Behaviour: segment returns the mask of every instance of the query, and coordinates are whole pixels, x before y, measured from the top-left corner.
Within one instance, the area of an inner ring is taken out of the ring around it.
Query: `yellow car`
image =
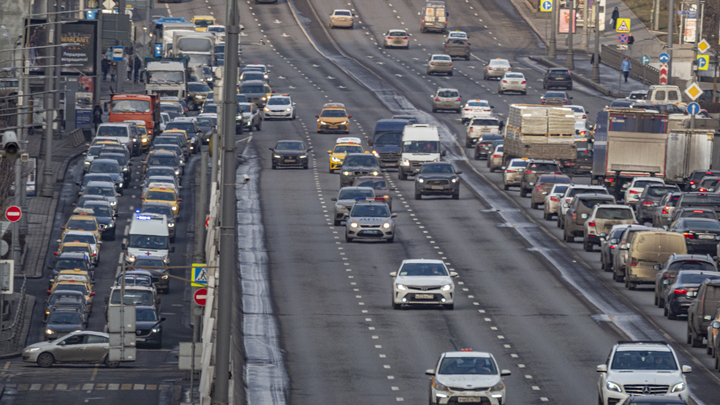
[[[125,120],[124,122],[137,124],[136,125],[140,131],[141,135],[141,144],[144,151],[148,150],[151,142],[151,139],[148,133],[146,126],[146,122],[142,120]]]
[[[195,32],[206,32],[209,25],[216,25],[215,17],[208,15],[200,16],[194,16],[192,21],[195,26]]]
[[[74,241],[72,242],[67,242],[61,243],[55,255],[59,256],[62,252],[75,252],[87,254],[92,260],[93,264],[98,265],[99,257],[96,251],[95,253],[89,243],[76,242]]]
[[[84,231],[93,233],[98,241],[100,238],[100,228],[95,218],[92,214],[93,210],[75,209],[72,216],[68,220],[65,226],[61,227],[63,231],[61,237],[63,239],[68,231]]]
[[[323,109],[320,115],[316,115],[317,121],[317,133],[334,132],[340,132],[349,133],[349,119],[353,117],[347,114],[344,104],[340,103],[326,103],[323,107]]]
[[[122,146],[118,141],[111,139],[105,139],[102,137],[98,137],[94,138],[91,144],[91,146],[100,145],[102,145]]]
[[[179,202],[183,200],[177,197],[174,189],[170,188],[162,187],[156,188],[149,188],[145,194],[141,198],[143,203],[148,202],[157,202],[168,203],[170,204],[174,214],[177,215],[179,211]]]
[[[88,303],[88,313],[92,312],[92,300],[95,295],[92,291],[91,284],[86,282],[71,280],[56,282],[48,292],[50,295],[56,290],[65,290],[78,291],[82,293],[85,297]]]
[[[341,168],[345,157],[347,153],[365,153],[361,145],[361,139],[353,137],[343,137],[337,139],[335,147],[332,151],[328,151],[329,157],[329,172],[332,173],[336,170]]]
[[[88,284],[91,284],[92,282],[90,275],[85,271],[78,269],[73,269],[71,270],[62,270],[53,278],[49,280],[50,284],[47,290],[54,290],[54,285],[60,282],[67,281],[71,281]]]

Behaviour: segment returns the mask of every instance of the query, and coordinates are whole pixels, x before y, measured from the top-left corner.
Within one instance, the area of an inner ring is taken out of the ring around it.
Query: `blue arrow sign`
[[[705,66],[706,68],[707,60],[704,58],[698,58],[697,61],[698,65],[698,69],[704,70]]]
[[[689,114],[694,115],[698,114],[700,111],[700,107],[698,103],[693,102],[688,105],[687,110]]]
[[[650,57],[646,55],[644,55],[643,57],[642,55],[641,61],[642,65],[646,65],[650,63]]]
[[[670,59],[670,57],[668,53],[662,52],[659,57],[659,61],[662,63],[667,63]]]
[[[552,11],[552,1],[548,0],[546,0],[541,3],[541,11],[546,12]]]

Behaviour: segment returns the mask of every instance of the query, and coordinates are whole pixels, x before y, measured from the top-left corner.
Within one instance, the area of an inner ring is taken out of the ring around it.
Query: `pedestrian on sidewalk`
[[[616,7],[615,7],[612,13],[611,20],[612,18],[612,29],[613,31],[616,30],[617,26],[617,22],[620,17],[618,8]]]
[[[628,39],[627,43],[628,47],[628,50],[631,50],[634,43],[634,36],[630,33],[628,33]]]
[[[117,69],[117,66],[115,62],[112,62],[110,66],[110,70],[111,82],[115,82]]]
[[[102,60],[101,63],[101,69],[103,77],[103,81],[105,81],[109,70],[109,61],[106,55],[104,55]]]
[[[113,55],[113,52],[111,47],[107,47],[109,48],[106,50],[105,56],[109,59],[111,59]]]
[[[127,74],[127,79],[128,81],[132,80],[133,58],[132,60],[132,57],[128,55],[125,62]]]
[[[134,62],[134,83],[137,84],[138,82],[139,74],[140,70],[142,67],[142,63],[139,57],[136,54]]]
[[[631,69],[632,69],[631,64],[628,57],[625,57],[622,63],[621,68],[622,73],[626,82],[628,81],[628,77]]]
[[[93,109],[93,123],[95,127],[96,132],[98,127],[103,121],[102,120],[103,110],[100,104],[96,104],[94,108]]]

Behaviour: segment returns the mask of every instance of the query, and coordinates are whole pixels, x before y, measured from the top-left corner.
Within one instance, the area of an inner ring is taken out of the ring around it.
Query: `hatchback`
[[[393,29],[383,34],[384,39],[383,42],[383,46],[386,48],[402,48],[409,49],[409,37],[408,33],[404,30],[400,29]]]

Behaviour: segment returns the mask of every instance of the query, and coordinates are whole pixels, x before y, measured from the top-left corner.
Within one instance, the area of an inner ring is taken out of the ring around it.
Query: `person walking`
[[[117,64],[114,62],[110,64],[110,68],[109,70],[110,72],[111,82],[115,82],[117,70]]]
[[[590,64],[593,65],[594,65],[595,57],[595,53],[593,53],[592,55],[591,53]],[[601,56],[599,56],[598,59],[598,64],[602,63],[601,60]]]
[[[106,55],[104,55],[102,60],[101,63],[101,69],[103,77],[103,81],[105,81],[109,70],[109,61]]]
[[[612,22],[612,28],[614,31],[617,27],[617,22],[620,17],[618,8],[616,6],[613,11],[611,16]]]
[[[140,70],[142,67],[142,63],[139,57],[136,54],[134,62],[134,83],[138,83],[139,74]]]
[[[100,104],[96,104],[94,108],[93,109],[93,116],[92,121],[94,125],[95,129],[96,132],[97,130],[99,125],[103,122],[102,120],[103,110]]]
[[[627,82],[630,71],[632,69],[631,64],[628,57],[625,57],[621,65],[621,70],[625,80],[625,82]]]
[[[106,50],[105,56],[109,59],[111,59],[113,55],[113,52],[111,47],[107,47],[109,48]]]
[[[634,36],[630,33],[628,33],[628,39],[627,43],[628,47],[628,50],[631,50],[634,43]]]
[[[128,55],[126,58],[125,63],[127,74],[127,79],[128,81],[132,80],[133,61],[132,57]]]

